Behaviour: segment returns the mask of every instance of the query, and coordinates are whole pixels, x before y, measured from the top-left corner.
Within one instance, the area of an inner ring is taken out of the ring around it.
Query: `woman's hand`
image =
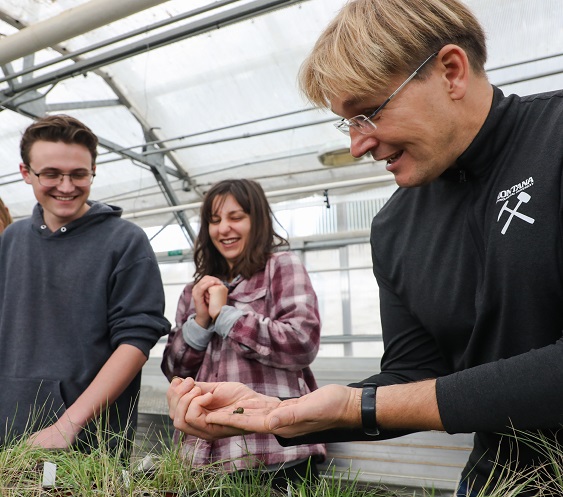
[[[208,328],[209,325],[212,319],[209,312],[209,289],[214,286],[220,286],[226,289],[219,278],[206,275],[193,287],[192,294],[196,315],[195,320],[197,324],[203,328]]]
[[[208,312],[213,322],[217,317],[220,312],[222,307],[227,304],[228,288],[222,284],[212,286],[208,289],[209,299],[208,308]]]

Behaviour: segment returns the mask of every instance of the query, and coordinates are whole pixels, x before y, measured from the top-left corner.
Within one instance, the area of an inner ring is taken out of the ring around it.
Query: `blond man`
[[[549,481],[549,463],[539,447],[515,441],[514,433],[532,430],[537,439],[559,444],[563,410],[563,353],[561,300],[563,296],[563,183],[563,91],[527,96],[506,96],[489,82],[485,73],[486,50],[483,29],[466,6],[454,0],[358,0],[348,3],[324,31],[301,70],[301,86],[311,101],[343,117],[334,125],[350,137],[353,156],[369,155],[384,162],[400,188],[373,220],[371,237],[374,271],[380,290],[380,305],[385,349],[380,373],[349,387],[330,385],[299,399],[284,400],[260,397],[241,385],[193,383],[191,379],[173,381],[168,396],[175,427],[210,438],[227,436],[239,430],[275,433],[282,444],[381,439],[421,430],[476,433],[474,447],[462,476],[457,496],[474,495],[496,482],[503,472],[533,467]],[[244,415],[232,413],[238,407],[245,408]],[[519,495],[536,494],[532,487]]]

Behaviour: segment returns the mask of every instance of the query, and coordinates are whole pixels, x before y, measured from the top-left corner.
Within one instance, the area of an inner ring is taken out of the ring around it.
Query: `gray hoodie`
[[[52,422],[81,395],[117,347],[122,344],[129,344],[139,348],[146,356],[159,338],[169,332],[170,325],[164,317],[164,294],[159,270],[154,253],[144,232],[137,226],[120,218],[122,209],[97,202],[89,202],[90,208],[85,215],[52,233],[44,223],[42,207],[38,204],[34,209],[32,217],[12,224],[0,240],[0,442],[8,430],[12,436],[21,434],[32,411],[33,429]],[[140,373],[111,407],[110,422],[112,431],[122,431],[129,422],[131,430],[136,426],[136,405],[140,387]]]

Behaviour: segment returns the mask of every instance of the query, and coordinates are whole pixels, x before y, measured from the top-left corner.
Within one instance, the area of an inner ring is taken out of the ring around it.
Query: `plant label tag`
[[[55,487],[56,473],[57,466],[53,463],[45,461],[43,467],[43,475],[42,488],[50,488]]]

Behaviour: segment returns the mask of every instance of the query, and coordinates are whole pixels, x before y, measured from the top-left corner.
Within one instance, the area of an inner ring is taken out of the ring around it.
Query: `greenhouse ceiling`
[[[329,123],[336,118],[332,113],[315,109],[299,94],[296,79],[299,66],[321,31],[345,0],[220,0],[0,0],[0,62],[3,72],[0,79],[0,194],[16,219],[28,216],[35,202],[30,188],[20,179],[18,143],[22,132],[35,116],[62,112],[75,116],[90,126],[101,139],[96,177],[91,197],[125,208],[125,215],[144,227],[179,223],[188,238],[194,234],[189,222],[210,183],[233,176],[259,180],[273,202],[316,195],[322,204],[324,190],[350,192],[390,183],[384,166],[366,157],[340,166],[322,165],[321,155],[347,147],[347,142]],[[530,93],[563,88],[563,0],[466,0],[486,29],[489,47],[488,75],[491,81],[508,93]]]

